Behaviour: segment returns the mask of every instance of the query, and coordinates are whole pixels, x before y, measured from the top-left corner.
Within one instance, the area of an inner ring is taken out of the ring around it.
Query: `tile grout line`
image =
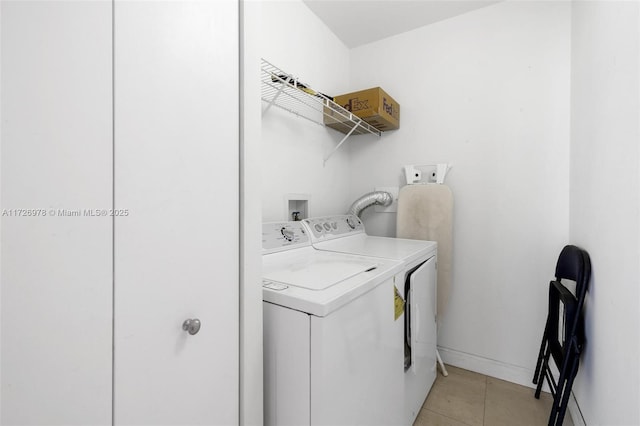
[[[452,417],[449,416],[433,410],[424,408],[426,409],[425,410],[432,413],[442,417],[446,418],[455,422],[458,423],[462,424],[466,426],[474,426],[456,418]]]
[[[486,411],[487,396],[488,380],[488,376],[485,375],[485,385],[484,394],[483,413],[482,422],[483,426],[487,426],[485,425]]]
[[[478,404],[483,403],[483,413],[478,416],[479,410],[475,411],[476,415],[472,418],[464,420],[446,407],[441,404],[427,408],[427,401],[444,389],[438,389],[437,384],[433,389],[427,400],[421,410],[429,416],[436,416],[453,422],[462,426],[493,426],[491,422],[487,419],[487,410],[489,387],[490,381],[493,388],[492,405],[492,422],[502,419],[501,425],[505,420],[503,411],[500,407],[504,405],[500,401],[504,397],[503,392],[507,391],[507,396],[505,401],[510,400],[508,396],[517,390],[514,394],[515,399],[525,405],[516,404],[519,408],[517,413],[528,413],[527,410],[535,408],[535,413],[529,413],[532,416],[526,416],[530,420],[540,417],[540,404],[535,399],[531,398],[531,389],[524,386],[499,379],[495,379],[494,377],[474,372],[471,372],[479,378],[475,379],[468,377],[459,377],[463,383],[458,383],[464,386],[471,386],[471,381],[481,385],[480,376],[485,383],[483,401],[476,400]],[[424,426],[428,423],[424,420],[416,422],[416,426]],[[527,423],[540,425],[546,424],[546,420],[542,421],[537,420],[533,423]],[[445,402],[451,405],[455,399],[446,398]],[[548,418],[548,412],[545,412],[545,419]],[[541,402],[547,399],[540,397]],[[535,404],[529,404],[533,400]],[[542,411],[546,411],[542,406]],[[455,393],[455,390],[449,390]],[[476,422],[479,418],[480,422]],[[527,392],[520,392],[524,390]]]
[[[475,421],[479,418],[476,416],[471,423],[469,423],[462,419],[458,417],[452,416],[441,411],[436,409],[426,408],[426,400],[425,405],[423,409],[424,410],[434,414],[448,419],[465,426],[469,426],[478,425]],[[486,398],[486,389],[488,385],[488,376],[480,373],[474,372],[467,370],[471,373],[480,377],[484,380],[485,384],[483,399],[483,413],[480,418],[481,422],[478,426],[484,426],[484,417]],[[460,376],[465,382],[469,382],[470,378],[466,376]],[[435,390],[435,385],[433,390],[431,391]]]

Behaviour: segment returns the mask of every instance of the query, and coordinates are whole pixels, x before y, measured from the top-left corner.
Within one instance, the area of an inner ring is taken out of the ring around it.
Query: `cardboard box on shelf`
[[[374,127],[381,131],[393,130],[399,128],[400,120],[400,105],[380,87],[377,87],[337,96],[333,99],[337,104],[350,111]],[[325,124],[327,124],[325,114]]]
[[[353,120],[348,117],[349,112],[334,110],[333,108],[325,106],[323,109],[324,115],[323,120],[325,125],[341,132],[341,133],[348,134],[356,124]],[[370,133],[360,127],[354,130],[351,134],[356,135]]]

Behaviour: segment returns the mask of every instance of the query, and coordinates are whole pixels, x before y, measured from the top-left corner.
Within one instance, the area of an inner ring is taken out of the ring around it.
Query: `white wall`
[[[348,150],[343,147],[323,165],[323,159],[341,139],[343,135],[332,129],[320,126],[276,108],[271,108],[262,118],[262,160],[254,166],[262,168],[262,204],[264,221],[286,220],[284,196],[293,193],[310,194],[310,215],[334,214],[346,210],[349,204],[349,173]],[[281,69],[294,75],[314,89],[331,95],[346,92],[349,86],[349,51],[339,39],[299,0],[291,1],[264,1],[262,6],[261,56]]]
[[[640,323],[638,282],[640,259],[640,116],[640,33],[640,9],[637,2],[578,1],[573,4],[572,19],[571,172],[570,236],[572,241],[590,252],[593,270],[587,301],[586,321],[587,345],[574,389],[574,393],[587,425],[625,425],[640,424],[639,401],[640,370],[638,364],[640,353],[638,327]]]
[[[454,229],[453,280],[448,308],[441,318],[439,341],[445,361],[530,385],[546,315],[547,283],[553,272],[557,256],[569,237],[569,136],[570,4],[566,2],[504,2],[352,50],[351,89],[381,86],[401,104],[401,129],[383,134],[380,144],[355,139],[351,141],[351,198],[381,186],[396,186],[402,183],[402,165],[439,161],[449,161],[455,165],[446,179],[454,194]],[[395,235],[395,213],[375,213],[371,208],[363,215],[368,231],[389,236]]]

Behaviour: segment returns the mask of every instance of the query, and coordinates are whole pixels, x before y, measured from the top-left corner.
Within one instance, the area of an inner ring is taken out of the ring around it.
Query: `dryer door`
[[[412,424],[416,418],[436,377],[436,261],[436,257],[434,256],[409,273],[405,283],[408,308],[406,312],[407,319],[405,336],[409,338],[405,343],[405,408],[406,424]],[[410,352],[406,351],[408,345]]]
[[[431,370],[435,364],[436,360],[436,274],[435,257],[432,257],[411,272],[407,278],[408,290],[409,315],[407,317],[409,329],[406,334],[410,348],[410,357],[409,364],[405,366],[417,373],[423,370]]]

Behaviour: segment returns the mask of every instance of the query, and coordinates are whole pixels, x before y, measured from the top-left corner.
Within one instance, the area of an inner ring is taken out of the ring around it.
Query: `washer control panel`
[[[310,246],[310,240],[306,229],[300,221],[291,221],[289,222],[273,222],[263,223],[262,236],[262,244],[263,254],[307,246]]]
[[[336,215],[334,216],[327,216],[304,219],[303,222],[309,231],[313,242],[326,240],[343,237],[357,233],[365,233],[364,226],[359,218],[354,215]]]

